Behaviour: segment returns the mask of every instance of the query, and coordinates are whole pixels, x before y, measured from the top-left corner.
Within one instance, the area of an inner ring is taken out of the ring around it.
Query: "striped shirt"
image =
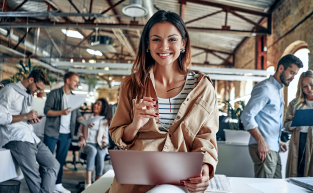
[[[159,125],[159,129],[162,131],[168,131],[178,112],[181,105],[184,101],[188,95],[195,87],[196,82],[199,76],[199,74],[194,73],[196,72],[192,72],[187,75],[186,81],[184,87],[179,94],[174,97],[170,98],[162,98],[158,97],[159,111],[159,121],[160,119]]]

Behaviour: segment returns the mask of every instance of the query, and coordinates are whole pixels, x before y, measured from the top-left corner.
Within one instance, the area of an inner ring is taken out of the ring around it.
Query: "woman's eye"
[[[173,41],[174,42],[178,40],[174,38],[173,38],[172,38],[168,41]]]
[[[161,41],[158,39],[154,39],[151,41]]]

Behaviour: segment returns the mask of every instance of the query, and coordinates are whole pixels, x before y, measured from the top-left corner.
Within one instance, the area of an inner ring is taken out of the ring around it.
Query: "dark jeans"
[[[302,177],[304,176],[305,160],[306,149],[305,147],[306,145],[307,133],[300,132],[299,143],[298,160],[298,177]]]
[[[30,192],[35,193],[49,193],[53,192],[54,188],[54,183],[56,179],[59,168],[59,164],[53,156],[47,147],[42,143],[37,144],[33,144],[28,142],[16,141],[11,141],[5,145],[5,148],[10,149],[12,155],[19,165],[23,173],[26,182]],[[36,161],[37,161],[41,168],[41,175],[40,175]]]
[[[71,142],[71,135],[69,134],[61,134],[60,132],[58,139],[44,135],[44,142],[51,152],[53,153],[54,150],[56,145],[57,145],[56,156],[56,158],[60,165],[60,167],[56,182],[55,184],[59,184],[62,183],[63,170],[63,166],[65,162],[66,158]]]

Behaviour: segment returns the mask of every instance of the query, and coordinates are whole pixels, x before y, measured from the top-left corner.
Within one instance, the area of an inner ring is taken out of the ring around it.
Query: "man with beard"
[[[281,178],[281,162],[279,154],[279,150],[286,151],[287,147],[286,143],[281,142],[279,138],[283,127],[282,120],[283,118],[284,106],[283,85],[288,86],[303,65],[300,59],[293,55],[286,55],[280,59],[275,74],[267,79],[255,85],[251,93],[251,97],[242,114],[241,119],[245,129],[249,131],[251,135],[249,143],[249,152],[254,164],[255,177],[260,178]]]
[[[60,164],[60,169],[55,183],[55,187],[54,191],[62,193],[70,193],[70,191],[64,188],[62,184],[63,166],[65,162],[66,158],[75,130],[76,125],[76,121],[80,122],[80,121],[84,120],[79,110],[80,109],[73,110],[69,109],[68,104],[68,99],[70,95],[73,95],[72,91],[78,86],[79,80],[78,74],[73,72],[67,72],[64,76],[64,85],[60,88],[51,91],[47,97],[46,104],[45,102],[44,112],[47,116],[45,127],[44,136],[44,142],[50,150],[53,153],[56,145],[57,145],[56,158]]]
[[[54,184],[59,168],[59,164],[47,147],[46,147],[34,133],[32,124],[39,122],[42,117],[38,116],[37,112],[33,110],[29,111],[29,107],[32,106],[34,92],[39,92],[44,89],[46,85],[50,85],[48,77],[42,70],[37,69],[32,71],[28,77],[21,82],[9,84],[0,90],[0,147],[4,146],[5,148],[9,149],[12,155],[19,165],[22,171],[29,189],[33,193],[40,193],[38,192],[51,193],[54,189]],[[41,177],[37,166],[37,162],[41,167],[43,172]]]

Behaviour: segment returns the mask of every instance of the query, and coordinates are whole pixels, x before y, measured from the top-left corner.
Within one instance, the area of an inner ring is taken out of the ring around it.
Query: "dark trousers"
[[[46,145],[50,150],[53,154],[54,149],[57,144],[56,157],[56,158],[60,165],[60,167],[56,182],[55,184],[59,184],[62,183],[63,170],[63,166],[65,162],[66,158],[71,142],[71,134],[61,134],[60,132],[58,139],[44,135],[44,142]]]
[[[298,160],[298,170],[297,174],[298,172],[298,177],[302,177],[304,176],[305,162],[305,158],[306,150],[305,146],[306,146],[307,133],[304,133],[300,132],[299,143]]]
[[[43,143],[33,144],[28,142],[16,141],[11,141],[5,145],[5,148],[9,149],[13,157],[19,165],[23,173],[26,182],[30,192],[35,193],[49,193],[53,192],[54,188],[54,183],[56,179],[59,168],[59,164],[53,156],[49,150]],[[36,161],[37,161],[41,168],[41,175],[40,175]]]

